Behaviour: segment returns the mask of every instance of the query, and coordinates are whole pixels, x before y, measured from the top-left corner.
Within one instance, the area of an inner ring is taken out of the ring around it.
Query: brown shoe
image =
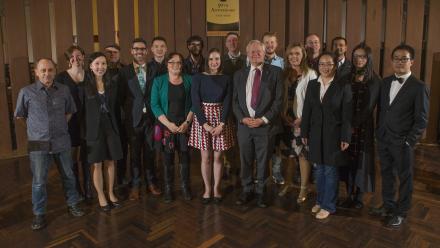
[[[130,193],[129,196],[129,200],[135,201],[133,200],[138,200],[140,199],[140,195],[139,188],[132,188]]]
[[[162,192],[156,185],[152,184],[148,186],[148,189],[153,195],[158,196],[162,194]]]

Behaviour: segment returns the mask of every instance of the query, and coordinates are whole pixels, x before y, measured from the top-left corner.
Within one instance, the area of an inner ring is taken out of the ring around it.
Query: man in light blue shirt
[[[284,70],[284,59],[276,54],[276,52],[278,45],[277,34],[274,32],[267,32],[263,34],[262,40],[265,46],[266,55],[265,58],[265,63],[268,64],[279,67]]]

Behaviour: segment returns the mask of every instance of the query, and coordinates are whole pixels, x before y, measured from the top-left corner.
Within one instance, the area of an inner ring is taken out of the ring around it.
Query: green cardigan
[[[162,115],[167,115],[168,111],[168,90],[169,76],[167,72],[166,74],[156,77],[153,82],[151,93],[151,107],[152,111],[156,118]],[[185,117],[191,109],[191,76],[184,74],[182,75],[185,91],[186,96],[185,105]]]

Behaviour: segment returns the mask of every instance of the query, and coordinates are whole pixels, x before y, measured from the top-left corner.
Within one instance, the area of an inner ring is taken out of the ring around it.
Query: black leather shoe
[[[268,206],[265,200],[264,195],[260,194],[258,194],[257,197],[257,206],[260,208],[267,208]]]
[[[42,228],[46,227],[47,223],[44,215],[35,215],[31,227],[31,229],[35,231],[37,230],[44,229]]]
[[[405,217],[404,216],[394,215],[384,223],[386,227],[395,228],[400,228],[405,219]]]
[[[386,217],[391,216],[393,211],[391,209],[387,208],[382,205],[383,206],[381,206],[377,208],[374,207],[369,210],[368,214],[373,216],[382,217]]]
[[[110,201],[111,208],[113,209],[117,209],[122,207],[122,205],[120,201],[118,201],[114,202]]]
[[[72,205],[74,206],[69,206],[68,209],[69,214],[75,217],[80,217],[84,215],[85,214],[83,210],[77,205]]]
[[[191,191],[190,191],[189,187],[182,187],[182,193],[184,200],[189,201],[192,199]]]
[[[103,212],[107,213],[111,211],[112,207],[111,204],[108,204],[104,206],[99,206],[99,207],[98,209]]]
[[[236,200],[236,205],[243,205],[251,201],[253,197],[252,193],[248,192],[242,192],[239,197],[237,201]]]
[[[202,204],[205,205],[210,204],[208,203],[212,200],[211,199],[209,196],[208,198],[202,197],[201,200]]]

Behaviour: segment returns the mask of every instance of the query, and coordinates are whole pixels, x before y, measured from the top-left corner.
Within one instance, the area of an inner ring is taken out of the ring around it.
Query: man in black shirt
[[[351,73],[351,62],[346,58],[347,46],[347,40],[343,37],[336,37],[332,39],[332,49],[334,53],[337,57],[338,62],[337,65],[337,72],[336,74],[337,78],[341,78]]]
[[[167,52],[167,43],[165,38],[160,36],[155,36],[157,37],[154,37],[151,43],[151,52],[152,50],[153,57],[149,63],[148,62],[148,67],[149,67],[154,71],[156,75],[161,75],[167,72],[167,66],[165,63],[165,56]]]
[[[226,35],[225,40],[225,45],[227,49],[227,53],[223,56],[222,61],[222,73],[228,75],[232,77],[235,72],[246,66],[246,55],[241,53],[239,49],[239,37],[238,33],[232,32],[230,32]]]
[[[195,35],[190,37],[187,40],[187,47],[189,52],[189,56],[183,61],[183,72],[187,74],[194,75],[194,74],[204,72],[205,62],[205,60],[202,54],[202,50],[204,46],[202,38],[199,36]]]

